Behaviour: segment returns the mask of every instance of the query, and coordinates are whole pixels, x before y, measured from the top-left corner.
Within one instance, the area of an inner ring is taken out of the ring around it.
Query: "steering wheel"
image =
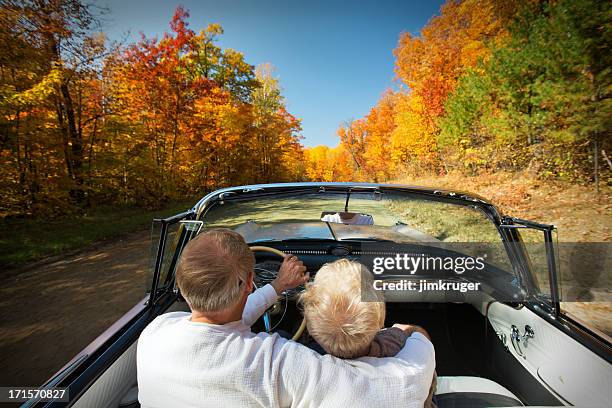
[[[263,246],[253,246],[249,248],[254,252],[266,252],[271,253],[280,257],[284,258],[287,256],[284,252],[274,248]],[[297,341],[302,335],[306,327],[306,322],[304,318],[302,318],[301,324],[294,335],[292,336],[291,340]],[[266,315],[269,312],[265,312]]]

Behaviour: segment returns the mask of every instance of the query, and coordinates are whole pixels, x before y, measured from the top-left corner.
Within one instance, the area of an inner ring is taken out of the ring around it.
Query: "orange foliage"
[[[353,178],[375,181],[386,181],[401,172],[441,172],[443,168],[437,145],[437,118],[444,114],[444,104],[457,85],[458,78],[468,69],[474,67],[480,58],[488,58],[491,42],[504,41],[508,21],[518,8],[518,2],[503,2],[499,0],[468,0],[462,1],[450,0],[441,7],[440,15],[435,17],[426,25],[418,37],[405,32],[401,35],[398,46],[394,51],[396,58],[395,73],[404,86],[399,93],[386,92],[379,101],[364,118],[342,124],[338,130],[340,146],[348,152],[354,164]]]
[[[367,145],[366,146],[367,140],[366,141],[367,133],[366,124],[365,120],[362,119],[358,120],[351,120],[347,121],[340,126],[337,132],[344,149],[349,153],[357,172],[361,172],[364,166],[365,160],[364,156]]]
[[[392,145],[389,142],[389,136],[394,132],[396,125],[394,116],[395,112],[396,95],[389,91],[383,95],[377,106],[373,107],[365,119],[366,121],[367,136],[366,138],[367,148],[364,153],[365,169],[369,179],[376,182],[381,181],[388,180],[394,172],[394,168],[393,163],[389,160],[393,153]]]
[[[300,140],[300,121],[286,110],[277,80],[271,76],[270,67],[255,71],[240,52],[219,47],[215,41],[223,32],[221,26],[212,24],[197,33],[188,26],[188,12],[179,6],[170,23],[170,30],[159,39],[142,37],[139,41],[124,48],[106,49],[103,36],[85,34],[92,19],[83,8],[67,9],[64,2],[42,2],[40,9],[28,3],[23,6],[0,7],[0,18],[10,26],[0,29],[0,39],[17,58],[1,58],[0,126],[6,129],[6,137],[0,141],[0,157],[5,158],[0,175],[0,193],[12,199],[0,210],[4,213],[36,213],[45,206],[64,211],[68,202],[78,206],[99,202],[157,205],[165,200],[193,196],[222,186],[303,179],[305,168]],[[49,55],[49,48],[61,41],[80,46],[67,52]],[[92,61],[71,70],[63,55],[83,57],[78,61]],[[53,28],[70,25],[80,29],[73,31],[58,31]],[[53,14],[53,27],[47,27],[47,14]]]
[[[350,153],[345,150],[342,145],[332,148],[323,145],[310,148],[305,150],[306,174],[309,180],[329,182],[330,181],[355,181],[353,174],[353,165]]]
[[[430,121],[441,115],[444,109],[443,104],[450,93],[454,90],[458,78],[466,69],[474,66],[480,58],[486,57],[489,51],[488,41],[500,41],[504,36],[507,19],[513,14],[517,2],[501,2],[497,0],[468,0],[464,1],[450,1],[442,5],[440,15],[433,18],[422,31],[420,36],[413,36],[407,32],[401,35],[398,46],[394,51],[396,58],[396,74],[411,91],[421,97],[424,108],[423,115]]]

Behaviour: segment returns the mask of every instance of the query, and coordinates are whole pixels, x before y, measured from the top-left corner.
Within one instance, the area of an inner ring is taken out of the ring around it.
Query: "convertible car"
[[[439,407],[530,406],[609,406],[612,399],[612,372],[609,334],[582,324],[562,306],[571,283],[560,270],[554,226],[505,216],[484,198],[462,192],[398,185],[351,183],[296,183],[243,186],[222,189],[208,194],[186,212],[153,222],[151,269],[146,296],[50,379],[43,387],[68,387],[69,402],[28,401],[24,406],[68,406],[92,408],[137,407],[136,347],[140,333],[158,314],[188,309],[175,283],[175,268],[184,245],[200,232],[219,227],[230,228],[241,233],[256,255],[255,282],[259,286],[274,279],[284,254],[297,254],[314,277],[321,265],[344,257],[365,263],[375,275],[377,290],[383,290],[387,304],[387,327],[395,323],[416,323],[429,331],[436,350]],[[287,331],[298,343],[310,341],[297,300],[301,287],[287,292],[252,326],[253,331]],[[437,267],[428,268],[430,258]]]

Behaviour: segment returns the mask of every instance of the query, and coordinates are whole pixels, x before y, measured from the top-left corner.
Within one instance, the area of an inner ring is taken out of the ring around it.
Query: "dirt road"
[[[14,274],[4,281],[0,289],[0,384],[8,386],[36,386],[43,383],[77,353],[132,307],[136,302],[144,297],[145,279],[149,261],[150,239],[149,230],[128,235],[115,241],[91,247],[77,254]]]

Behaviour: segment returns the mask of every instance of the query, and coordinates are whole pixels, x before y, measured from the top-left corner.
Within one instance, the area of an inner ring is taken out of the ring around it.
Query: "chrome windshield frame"
[[[302,183],[288,183],[266,184],[239,186],[220,189],[212,192],[201,198],[192,209],[199,220],[206,211],[213,203],[226,200],[231,201],[235,200],[260,198],[268,196],[276,196],[282,194],[333,193],[349,194],[355,192],[389,193],[413,195],[426,200],[450,203],[460,205],[468,205],[477,206],[498,226],[501,222],[502,217],[494,205],[477,195],[464,192],[415,186],[395,184],[356,183],[340,182],[335,183],[329,182],[306,182]]]
[[[513,243],[521,241],[516,231],[507,227],[511,218],[503,215],[491,202],[478,195],[460,191],[399,184],[356,183],[344,182],[305,182],[303,183],[289,183],[263,184],[239,186],[220,189],[212,192],[203,197],[192,209],[195,214],[195,219],[204,221],[207,210],[216,204],[224,202],[260,199],[259,198],[292,195],[301,195],[317,193],[324,194],[328,193],[339,194],[364,193],[370,192],[375,193],[399,195],[405,195],[407,199],[420,199],[464,206],[469,206],[479,209],[496,227],[512,265],[513,271],[519,280],[519,285],[526,287],[530,295],[535,294],[535,286],[527,255],[516,250]]]

